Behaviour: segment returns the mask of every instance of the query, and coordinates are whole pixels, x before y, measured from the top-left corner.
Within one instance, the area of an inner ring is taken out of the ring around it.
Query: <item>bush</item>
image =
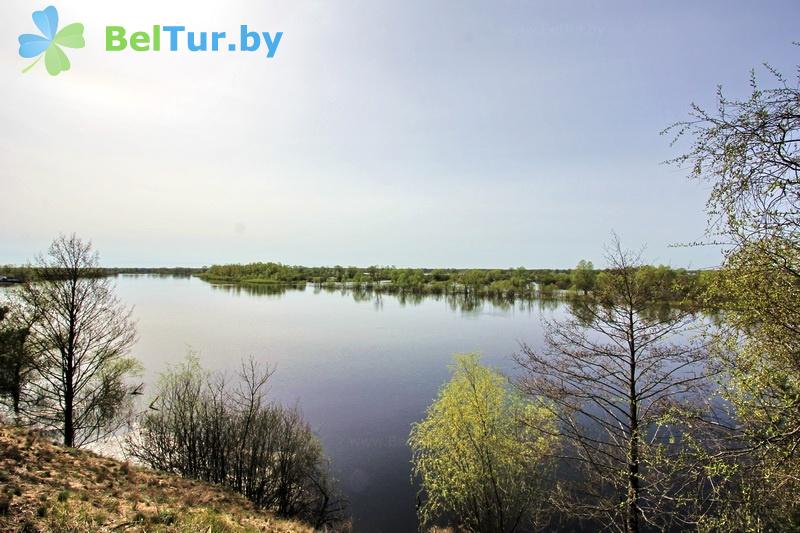
[[[129,438],[128,448],[131,455],[153,468],[224,486],[244,495],[258,507],[270,510],[279,516],[301,518],[319,528],[343,519],[344,503],[337,493],[320,443],[297,409],[289,409],[264,400],[264,393],[271,371],[261,369],[253,362],[243,365],[238,386],[232,387],[221,375],[211,375],[201,369],[196,358],[189,357],[186,362],[163,375],[156,392],[158,399],[152,410],[140,419],[138,431]]]
[[[509,387],[506,379],[495,371],[480,365],[476,355],[461,355],[456,357],[452,380],[442,388],[436,400],[428,409],[426,418],[413,426],[409,442],[412,449],[413,472],[421,483],[423,500],[418,510],[421,522],[427,526],[447,517],[455,519],[459,530],[502,533],[536,525],[546,499],[542,492],[542,482],[548,467],[547,458],[555,443],[551,435],[554,428],[553,417],[546,409],[535,406]],[[548,430],[543,432],[534,427]]]

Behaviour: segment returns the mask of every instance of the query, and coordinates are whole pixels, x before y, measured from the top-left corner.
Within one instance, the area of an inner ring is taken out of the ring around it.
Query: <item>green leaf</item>
[[[66,26],[57,33],[54,39],[55,43],[59,45],[71,48],[83,48],[85,45],[85,41],[83,36],[84,26],[80,23],[74,23]]]
[[[69,60],[63,51],[54,43],[52,43],[45,53],[45,63],[48,73],[53,76],[57,76],[60,72],[69,70],[70,66]]]

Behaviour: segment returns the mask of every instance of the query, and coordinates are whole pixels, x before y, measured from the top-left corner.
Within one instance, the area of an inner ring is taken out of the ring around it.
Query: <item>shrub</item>
[[[495,371],[480,365],[476,355],[461,355],[456,357],[452,380],[442,388],[435,402],[429,407],[426,418],[413,426],[409,442],[412,449],[413,472],[421,483],[422,504],[418,510],[421,522],[428,525],[447,517],[455,518],[457,525],[469,531],[504,532],[535,525],[545,498],[542,493],[542,481],[548,465],[546,458],[554,446],[554,438],[532,427],[554,429],[553,417],[546,409],[537,407],[508,386],[507,380]]]
[[[272,371],[260,369],[253,361],[242,366],[239,386],[231,387],[221,375],[214,376],[203,371],[196,359],[190,356],[186,362],[163,375],[157,391],[156,411],[150,411],[139,420],[139,431],[129,438],[128,449],[131,455],[155,469],[225,486],[244,495],[258,507],[270,510],[280,516],[301,518],[319,528],[333,523],[342,518],[344,503],[337,493],[320,443],[297,409],[288,409],[264,399],[263,394]]]

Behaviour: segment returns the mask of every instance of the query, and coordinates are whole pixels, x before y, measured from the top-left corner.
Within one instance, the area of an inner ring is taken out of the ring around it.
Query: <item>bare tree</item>
[[[67,237],[62,235],[53,241],[47,254],[39,257],[33,266],[34,277],[13,294],[31,323],[27,342],[35,355],[35,376],[30,385],[34,404],[29,413],[34,422],[61,432],[65,445],[73,447],[88,444],[113,432],[124,420],[125,407],[129,402],[132,389],[128,377],[138,369],[138,363],[127,355],[135,340],[135,329],[131,319],[131,310],[124,307],[115,295],[113,282],[98,271],[99,258],[89,242],[84,241],[74,235]]]
[[[564,442],[564,460],[579,473],[579,480],[572,486],[563,481],[554,502],[573,516],[601,522],[609,529],[633,533],[652,528],[663,528],[676,518],[666,511],[674,502],[675,481],[670,471],[656,464],[656,459],[673,449],[677,440],[666,420],[679,409],[690,406],[707,381],[704,348],[689,338],[694,320],[690,313],[681,309],[657,306],[658,295],[637,273],[640,262],[639,255],[623,250],[615,234],[613,245],[607,252],[608,270],[598,275],[597,287],[591,295],[575,301],[569,319],[545,322],[546,349],[540,351],[525,344],[515,358],[525,372],[518,383],[522,390],[554,411],[559,421],[558,433]]]
[[[183,476],[224,485],[244,495],[260,508],[270,509],[280,516],[299,517],[319,528],[339,524],[344,520],[346,503],[337,490],[320,443],[299,411],[265,400],[266,387],[273,370],[260,366],[252,360],[243,364],[236,384],[231,384],[223,374],[209,374],[201,368],[196,358],[190,357],[185,363],[163,374],[150,409],[140,417],[137,430],[128,436],[128,450],[133,457],[153,468],[176,473]]]

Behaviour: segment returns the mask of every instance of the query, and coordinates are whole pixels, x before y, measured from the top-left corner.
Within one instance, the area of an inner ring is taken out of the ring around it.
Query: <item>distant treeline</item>
[[[109,275],[124,274],[149,274],[158,275],[181,276],[189,276],[201,273],[206,269],[204,268],[174,267],[157,267],[155,268],[103,268],[102,270]]]
[[[486,298],[517,299],[581,295],[592,291],[601,277],[606,275],[604,270],[594,268],[591,262],[582,260],[574,269],[528,269],[523,267],[506,269],[400,268],[389,266],[356,267],[352,266],[314,267],[284,265],[276,262],[217,265],[205,268],[97,268],[84,270],[84,277],[103,277],[124,274],[141,275],[196,276],[209,282],[284,287],[312,285],[319,288],[340,289],[402,295],[450,295]],[[649,265],[640,267],[637,274],[643,282],[652,287],[655,300],[678,303],[685,302],[700,303],[717,274],[715,270],[694,270]],[[58,270],[42,272],[27,266],[0,266],[0,276],[20,281],[27,281],[40,277],[58,278]]]
[[[85,277],[97,277],[114,276],[120,274],[145,274],[179,276],[190,276],[205,271],[201,268],[172,267],[142,268],[99,268],[84,269],[83,273]],[[0,265],[0,277],[10,278],[14,280],[23,281],[28,281],[44,275],[41,269],[27,266]],[[58,277],[57,269],[49,269],[46,275],[49,277]]]
[[[568,293],[580,294],[592,291],[600,277],[606,275],[603,270],[594,269],[591,262],[581,261],[575,269],[527,269],[523,267],[508,269],[456,269],[402,268],[377,266],[365,267],[309,267],[284,265],[277,262],[223,265],[214,265],[196,275],[206,281],[221,283],[294,285],[309,283],[321,287],[341,287],[387,293],[448,295],[457,294],[485,297],[529,298]],[[637,276],[654,288],[653,293],[660,300],[679,302],[699,300],[715,276],[715,271],[676,269],[666,266],[643,266],[638,269]]]

